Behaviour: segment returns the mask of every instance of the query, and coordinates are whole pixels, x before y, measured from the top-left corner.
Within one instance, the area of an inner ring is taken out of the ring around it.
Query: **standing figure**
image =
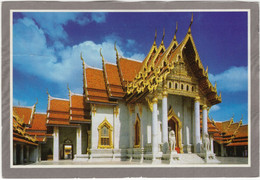
[[[169,141],[170,149],[171,153],[173,151],[175,151],[176,141],[175,134],[174,130],[171,130],[169,133]]]
[[[204,143],[205,151],[209,151],[210,147],[209,149],[210,146],[210,143],[209,136],[210,135],[206,134],[204,136]]]

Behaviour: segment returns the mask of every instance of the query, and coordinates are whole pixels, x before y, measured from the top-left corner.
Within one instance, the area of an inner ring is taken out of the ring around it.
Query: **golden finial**
[[[36,98],[37,100],[35,104],[36,106],[38,103],[38,98]]]
[[[191,33],[191,26],[193,22],[193,14],[192,12],[191,21],[189,27],[188,33]]]
[[[154,42],[154,46],[156,43],[157,33],[157,29],[155,29],[155,35]]]
[[[84,61],[83,56],[82,58],[82,53],[81,51],[80,56],[81,60]]]
[[[217,82],[216,81],[214,87],[216,90],[217,86]]]
[[[163,28],[163,33],[162,42],[162,44],[165,36],[165,28]]]
[[[116,52],[116,57],[118,61],[118,55],[119,57],[118,52],[118,51],[116,47],[116,40],[114,44],[114,49]]]
[[[174,36],[174,40],[176,40],[176,36],[178,28],[178,22],[176,22],[176,28]]]
[[[70,94],[70,90],[69,83],[67,84],[67,88],[69,91]]]
[[[50,95],[48,91],[48,87],[46,91],[46,92],[48,96]]]
[[[206,72],[207,74],[208,72],[208,67],[207,65]]]
[[[102,51],[102,48],[100,48],[100,55],[102,58],[102,62],[104,66],[104,58],[101,51]]]

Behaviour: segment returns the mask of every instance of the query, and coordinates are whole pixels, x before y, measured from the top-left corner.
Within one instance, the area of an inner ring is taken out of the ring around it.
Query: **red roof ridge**
[[[133,61],[141,63],[143,62],[141,60],[137,60],[135,59],[129,58],[119,55],[119,59],[124,59]]]
[[[71,96],[85,96],[85,95],[77,93],[75,93],[71,92]]]
[[[106,64],[108,64],[116,66],[118,65],[115,63],[114,63],[104,60],[105,65]]]
[[[69,101],[69,99],[59,98],[50,96],[50,100],[58,100],[65,101]]]
[[[13,108],[30,108],[30,109],[34,107],[34,105],[30,106],[13,106]]]
[[[104,71],[100,68],[95,67],[87,65],[86,65],[86,69],[92,69]]]
[[[46,114],[46,112],[35,112],[35,114]]]

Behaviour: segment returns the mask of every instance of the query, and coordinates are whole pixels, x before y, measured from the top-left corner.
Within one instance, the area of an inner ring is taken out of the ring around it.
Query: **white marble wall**
[[[97,149],[98,147],[99,134],[98,133],[98,126],[106,119],[113,127],[113,106],[103,105],[96,105],[96,114],[92,113],[92,124],[91,131],[92,135],[91,137],[92,149]],[[114,142],[113,143],[114,145]]]

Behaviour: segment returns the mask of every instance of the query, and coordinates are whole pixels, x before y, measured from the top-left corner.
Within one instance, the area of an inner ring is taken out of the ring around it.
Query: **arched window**
[[[99,126],[98,129],[99,134],[99,138],[98,149],[103,148],[111,148],[113,147],[112,138],[112,131],[113,129],[109,122],[108,122],[106,118],[105,119]]]
[[[169,89],[172,88],[172,83],[170,82],[168,82],[168,87]]]
[[[187,91],[189,91],[189,85],[187,85],[186,88]]]
[[[181,90],[183,90],[183,84],[181,84]]]
[[[136,120],[134,125],[135,133],[134,147],[137,148],[141,147],[140,146],[140,120],[138,115],[137,114]]]
[[[178,89],[178,85],[179,84],[175,83],[175,89]]]
[[[192,93],[194,90],[194,86],[192,86]]]

